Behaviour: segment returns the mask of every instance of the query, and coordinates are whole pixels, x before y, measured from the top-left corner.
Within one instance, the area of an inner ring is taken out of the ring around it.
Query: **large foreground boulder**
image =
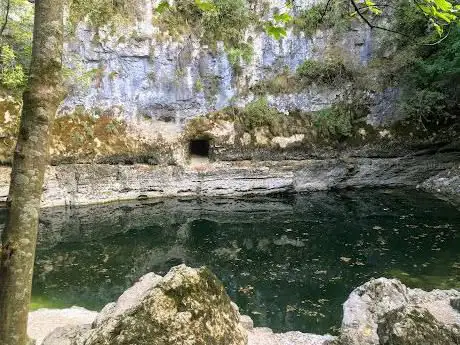
[[[117,303],[108,304],[97,317],[90,328],[80,326],[77,330],[75,327],[57,329],[44,340],[43,345],[176,345],[247,345],[247,332],[239,323],[239,314],[233,306],[222,285],[219,281],[211,272],[204,268],[194,269],[182,265],[174,268],[163,278],[152,273],[146,275],[139,282],[129,289],[118,299]]]
[[[435,290],[428,292],[418,289],[409,289],[399,281],[392,279],[380,278],[371,281],[359,287],[352,292],[344,305],[344,316],[341,329],[340,344],[349,345],[460,345],[460,313],[454,308],[460,296],[460,292],[455,290]]]

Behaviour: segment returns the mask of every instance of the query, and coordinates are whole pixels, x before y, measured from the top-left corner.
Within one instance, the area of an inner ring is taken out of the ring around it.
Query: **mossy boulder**
[[[371,280],[353,291],[344,305],[344,314],[339,339],[341,345],[448,345],[460,344],[460,313],[452,306],[451,301],[460,298],[460,291],[454,290],[434,290],[429,292],[418,289],[409,289],[398,280],[394,279],[379,278]]]
[[[422,307],[410,306],[404,306],[386,314],[383,319],[379,322],[377,333],[378,333],[381,345],[445,345],[460,344],[460,329],[459,325],[448,326],[440,322],[426,309]]]
[[[125,292],[117,301],[106,306],[99,315],[93,324],[90,330],[70,342],[64,333],[58,330],[53,333],[44,341],[43,345],[48,345],[56,343],[56,335],[60,337],[63,343],[74,345],[173,345],[179,344],[188,345],[247,345],[247,333],[239,323],[239,314],[233,306],[220,281],[206,268],[194,269],[181,265],[171,269],[169,273],[163,278],[152,273],[145,276],[136,284]],[[67,333],[72,334],[71,329]]]

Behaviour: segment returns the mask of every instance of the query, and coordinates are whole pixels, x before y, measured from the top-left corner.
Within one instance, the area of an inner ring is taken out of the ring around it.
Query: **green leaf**
[[[283,27],[274,25],[270,23],[268,23],[265,27],[266,33],[270,36],[271,36],[277,40],[287,35],[286,29]]]
[[[195,3],[197,7],[201,10],[206,12],[213,11],[217,11],[216,5],[215,5],[213,1],[209,0],[210,1],[204,0],[195,0]]]
[[[433,21],[433,26],[440,37],[441,35],[442,37],[443,32],[443,28],[440,25]]]
[[[437,7],[443,11],[450,11],[452,8],[452,4],[449,2],[445,0],[434,0],[435,3]]]
[[[274,17],[275,22],[288,23],[292,21],[292,16],[291,16],[287,13],[282,13],[280,14],[275,14]]]
[[[164,0],[156,7],[155,11],[160,14],[164,12],[170,8],[168,1]]]

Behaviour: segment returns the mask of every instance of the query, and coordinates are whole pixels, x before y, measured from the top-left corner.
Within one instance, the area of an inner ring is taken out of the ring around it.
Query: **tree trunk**
[[[35,251],[39,217],[39,211],[45,172],[49,159],[49,147],[52,123],[59,104],[63,97],[61,75],[63,42],[63,0],[36,0],[35,5],[35,14],[33,48],[29,82],[27,91],[23,95],[23,108],[19,135],[14,157],[8,201],[8,217],[7,226],[2,235],[2,248],[0,260],[0,345],[26,345],[29,341],[27,335],[28,306],[30,302]]]

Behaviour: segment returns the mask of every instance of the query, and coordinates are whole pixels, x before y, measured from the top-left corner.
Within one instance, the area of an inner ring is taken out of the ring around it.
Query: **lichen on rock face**
[[[159,137],[146,138],[132,130],[125,120],[116,115],[116,109],[95,114],[88,113],[83,108],[78,111],[56,118],[53,128],[53,139],[50,152],[53,164],[80,163],[128,164],[141,163],[156,165],[160,164],[165,165],[175,164],[171,145]]]
[[[460,326],[447,327],[436,319],[427,309],[421,307],[409,306],[403,306],[386,314],[383,319],[379,322],[377,333],[378,333],[381,345],[445,345],[460,344]]]
[[[182,265],[173,268],[164,278],[151,274],[146,276],[138,283],[124,293],[116,303],[108,305],[100,314],[89,331],[79,337],[72,339],[70,345],[175,345],[179,344],[190,345],[247,345],[247,333],[239,323],[239,314],[233,307],[220,281],[206,268],[194,269]],[[68,341],[68,337],[61,330],[53,333],[44,341],[44,345],[55,344],[50,341],[56,341],[56,333],[64,341]],[[74,336],[75,332],[68,330],[68,334]]]
[[[460,292],[455,290],[435,290],[428,292],[418,289],[409,289],[399,281],[394,279],[379,278],[372,280],[354,290],[344,305],[344,315],[339,339],[341,344],[350,345],[447,345],[460,344],[460,314],[451,306],[451,301],[460,298]]]

